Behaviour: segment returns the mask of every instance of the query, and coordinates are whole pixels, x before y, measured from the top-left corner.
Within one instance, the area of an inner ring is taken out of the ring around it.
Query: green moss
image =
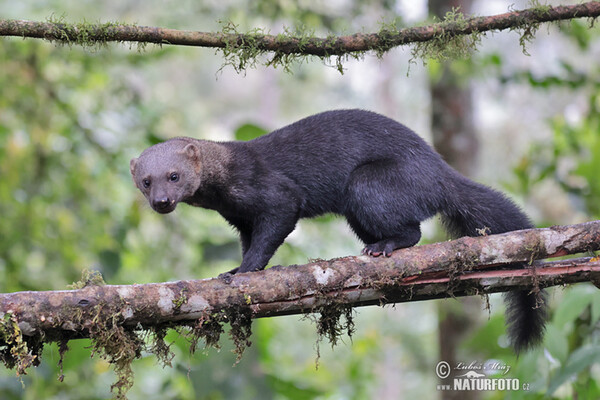
[[[205,343],[205,347],[211,347],[219,349],[220,348],[219,343],[220,337],[224,330],[223,327],[223,319],[222,314],[218,313],[203,312],[202,316],[197,320],[196,324],[191,327],[191,338],[190,353],[195,353],[197,349],[197,345],[200,339],[203,339]]]
[[[226,66],[230,66],[239,73],[260,65],[284,68],[286,72],[291,73],[293,64],[300,64],[313,57],[318,57],[326,64],[334,66],[342,75],[344,71],[344,63],[351,59],[362,60],[367,51],[356,51],[348,52],[338,36],[330,34],[323,38],[316,38],[314,30],[301,26],[292,29],[284,27],[283,32],[274,36],[270,35],[261,28],[256,28],[244,33],[240,33],[239,26],[230,21],[219,21],[222,27],[220,33],[224,46],[218,49],[222,53],[223,63],[219,71]],[[437,31],[431,39],[413,44],[409,66],[417,59],[442,61],[469,58],[478,47],[484,34],[476,31],[468,34],[456,33],[467,29],[471,20],[456,8],[448,12],[441,21],[438,21],[431,27]],[[71,47],[73,44],[94,49],[105,47],[107,42],[117,40],[119,29],[129,26],[134,33],[137,26],[111,22],[91,24],[85,21],[81,23],[66,23],[64,16],[58,17],[51,16],[47,20],[52,26],[48,39]],[[527,45],[533,38],[541,24],[534,19],[547,15],[551,9],[550,5],[541,4],[539,0],[531,0],[529,12],[511,29],[520,32],[520,44],[527,55]],[[401,20],[397,18],[391,22],[380,24],[380,28],[376,35],[371,35],[365,40],[372,40],[370,48],[379,59],[398,44]],[[321,50],[318,55],[300,54],[312,43]],[[138,51],[143,50],[148,43],[137,41]]]
[[[522,17],[516,28],[512,28],[509,30],[519,32],[520,36],[519,39],[519,43],[522,49],[523,54],[528,56],[530,55],[527,50],[528,45],[533,41],[541,23],[534,20],[534,18],[545,17],[551,9],[551,6],[545,4],[541,4],[539,0],[530,0],[529,5],[529,10],[531,10],[533,14],[533,18]]]
[[[82,272],[82,276],[80,280],[69,285],[67,287],[74,290],[81,289],[88,286],[102,286],[106,284],[100,272],[92,270],[84,269]]]
[[[318,338],[316,344],[316,349],[317,353],[316,362],[318,368],[320,356],[320,344],[323,338],[327,338],[332,348],[336,346],[342,335],[347,334],[350,339],[355,331],[355,326],[353,318],[353,308],[347,304],[333,303],[323,306],[318,309],[319,316],[316,320]]]
[[[182,305],[183,305],[188,302],[187,292],[187,288],[182,288],[179,295],[177,298],[172,300],[172,302],[174,307],[174,311],[175,313],[179,313]]]
[[[144,346],[144,342],[140,336],[131,328],[127,328],[122,325],[123,318],[120,312],[111,313],[103,310],[104,305],[98,305],[95,310],[95,314],[89,327],[89,335],[92,342],[92,350],[93,354],[98,354],[104,359],[113,365],[118,380],[111,387],[116,399],[125,399],[128,391],[133,385],[133,373],[131,365],[134,359],[141,357],[141,353]]]
[[[261,29],[255,29],[247,33],[240,33],[237,25],[229,21],[227,22],[220,21],[222,28],[221,32],[226,43],[225,47],[219,50],[223,53],[224,62],[221,67],[230,66],[238,73],[242,72],[249,68],[254,68],[260,65],[271,66],[275,68],[280,67],[286,72],[291,73],[293,65],[302,63],[312,57],[320,57],[326,64],[331,63],[342,75],[344,70],[343,63],[350,59],[363,59],[365,52],[358,52],[346,53],[336,35],[330,34],[324,39],[315,38],[315,31],[302,26],[292,29],[284,26],[284,32],[274,36],[272,47],[281,48],[277,50],[267,50],[264,40],[268,35]],[[311,43],[324,49],[324,54],[319,56],[300,53]],[[282,49],[291,44],[298,49],[294,53]],[[268,53],[273,53],[269,58]]]
[[[439,32],[431,39],[427,41],[413,44],[411,63],[416,59],[425,61],[429,59],[440,61],[469,58],[479,45],[483,34],[479,32],[474,32],[468,35],[459,35],[449,32],[451,31],[462,30],[468,27],[468,19],[456,8],[453,9],[447,13],[442,21],[435,24]]]
[[[310,314],[307,314],[303,317],[315,321],[317,328],[317,338],[316,347],[317,355],[316,360],[317,368],[320,358],[320,344],[324,338],[327,338],[332,348],[337,345],[341,337],[346,334],[351,338],[355,330],[355,326],[353,318],[353,307],[345,303],[343,299],[338,298],[339,294],[327,294],[318,292],[314,295],[326,301],[324,305],[314,308]]]
[[[69,46],[78,45],[88,49],[98,49],[106,47],[108,41],[114,40],[116,28],[126,26],[135,27],[135,24],[125,24],[116,22],[92,23],[85,21],[78,23],[66,23],[64,14],[59,17],[52,15],[47,18],[47,22],[53,25],[49,35],[50,40],[60,44],[65,44]],[[145,45],[138,45],[138,50],[142,49]]]
[[[148,347],[149,352],[155,355],[160,363],[164,366],[172,366],[171,362],[173,359],[175,354],[171,351],[170,346],[166,343],[164,339],[167,333],[167,327],[153,327],[150,331],[152,335],[149,348]]]
[[[59,329],[63,323],[61,316],[63,312],[71,316],[69,320],[76,325],[85,326],[91,342],[92,356],[97,355],[109,362],[113,367],[116,375],[116,381],[111,387],[115,399],[126,399],[127,393],[134,383],[132,364],[135,359],[140,358],[143,351],[154,354],[162,364],[170,366],[174,355],[165,339],[167,332],[173,325],[167,324],[161,326],[145,328],[140,325],[134,326],[124,325],[125,318],[122,313],[125,303],[108,304],[103,302],[86,311],[79,308],[74,310],[63,308],[60,315],[53,316],[54,326]],[[39,337],[23,335],[15,315],[8,313],[0,315],[0,359],[7,368],[15,368],[18,375],[24,375],[29,367],[39,365],[44,342],[56,341],[59,345],[59,381],[64,379],[62,368],[64,356],[68,350],[68,342],[71,336],[59,336],[55,333],[51,336]],[[231,327],[229,334],[235,346],[234,351],[239,362],[247,346],[251,345],[250,341],[252,320],[252,313],[249,307],[243,306],[206,314],[192,326],[191,335],[193,339],[190,349],[193,352],[199,339],[204,339],[207,346],[217,347],[225,323],[229,323]],[[80,282],[73,285],[79,288],[92,284],[104,284],[99,278],[99,274],[87,271]],[[187,292],[183,289],[173,303],[176,308],[180,308],[187,300]]]
[[[228,65],[233,67],[237,73],[244,71],[248,68],[254,68],[258,63],[258,57],[264,52],[258,46],[258,38],[265,35],[261,29],[255,29],[245,34],[241,34],[238,30],[239,26],[230,21],[218,21],[223,25],[221,30],[226,46],[221,49],[224,60],[221,69]]]
[[[59,359],[58,363],[59,371],[59,375],[57,379],[61,382],[63,382],[64,378],[63,369],[63,364],[64,356],[69,349],[68,344],[68,340],[66,339],[61,339],[63,340],[59,340]]]
[[[302,52],[311,41],[315,34],[314,30],[310,30],[304,25],[293,30],[287,26],[283,28],[284,32],[275,36],[275,43],[280,46],[285,44],[292,40],[301,52]],[[278,50],[273,52],[273,56],[264,63],[267,66],[282,67],[285,72],[290,73],[292,72],[291,67],[294,63],[302,64],[309,56],[301,54],[292,54]]]
[[[202,339],[205,341],[205,347],[209,347],[220,348],[219,343],[220,337],[224,330],[223,325],[228,322],[231,328],[229,332],[229,336],[233,342],[235,347],[233,351],[236,355],[236,363],[240,361],[246,348],[251,346],[250,337],[252,333],[252,314],[249,308],[245,307],[232,307],[228,309],[213,313],[205,313],[192,328],[192,333],[190,350],[192,353],[196,351],[199,340]]]
[[[529,3],[529,7],[536,15],[541,16],[546,16],[552,8],[551,6],[547,4],[543,4],[538,0],[530,0]]]
[[[84,324],[88,331],[92,350],[92,356],[97,354],[112,365],[117,379],[111,387],[115,399],[126,399],[126,394],[133,385],[134,381],[132,366],[133,360],[141,357],[142,351],[146,351],[156,355],[158,360],[164,365],[169,365],[174,355],[164,340],[168,326],[152,327],[146,331],[140,326],[133,327],[124,325],[125,318],[122,314],[123,304],[112,304],[100,303],[84,314],[81,310],[77,308],[78,314],[73,319],[74,323],[79,325]],[[59,366],[61,372],[58,380],[63,380],[62,369],[62,363],[63,357],[67,350],[69,337],[54,337],[48,339],[59,342]],[[58,319],[55,324],[58,328],[62,324]],[[63,312],[73,313],[69,309]]]
[[[233,351],[236,355],[236,363],[240,361],[246,348],[251,346],[251,342],[249,339],[252,333],[252,314],[249,308],[236,307],[230,309],[226,312],[226,316],[231,328],[229,335],[234,344],[235,347]]]
[[[347,304],[339,303],[332,303],[319,309],[319,317],[317,321],[317,333],[320,338],[327,338],[332,347],[336,346],[341,336],[346,334],[351,338],[355,330],[355,325],[353,319],[353,308]]]
[[[26,375],[26,371],[29,367],[39,365],[43,344],[40,338],[28,337],[24,337],[18,323],[16,316],[9,312],[0,316],[0,359],[8,369],[16,368],[17,376]]]
[[[226,46],[220,50],[223,55],[224,61],[221,67],[230,66],[238,73],[242,72],[249,68],[254,68],[261,65],[283,68],[285,72],[291,73],[291,66],[297,63],[301,63],[307,59],[309,55],[287,52],[283,50],[267,50],[263,40],[268,36],[264,30],[257,28],[242,34],[239,30],[239,26],[230,21],[219,21],[222,26],[221,33],[225,40]],[[273,36],[274,47],[280,47],[292,42],[301,52],[314,38],[314,31],[303,26],[292,29],[285,27],[283,33]],[[271,58],[266,55],[272,53]]]
[[[379,43],[375,50],[376,57],[380,59],[390,50],[396,46],[394,38],[395,39],[399,31],[402,27],[402,20],[398,17],[393,20],[394,21],[388,22],[383,21],[379,22],[380,28],[378,32],[378,37]]]

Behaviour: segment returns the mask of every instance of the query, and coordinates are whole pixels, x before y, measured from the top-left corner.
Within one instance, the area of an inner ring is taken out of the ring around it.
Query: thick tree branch
[[[207,47],[226,49],[230,52],[238,50],[256,54],[271,52],[276,63],[287,55],[310,55],[322,57],[339,56],[375,51],[380,54],[392,48],[411,43],[425,42],[443,38],[447,40],[455,37],[509,29],[523,29],[527,35],[540,23],[586,17],[595,18],[600,15],[600,1],[590,1],[585,3],[567,6],[542,6],[491,16],[465,18],[462,14],[455,12],[448,15],[444,21],[427,26],[421,26],[402,29],[384,28],[376,33],[359,33],[345,36],[313,37],[307,34],[297,35],[289,34],[273,35],[260,32],[241,34],[229,23],[222,32],[213,33],[111,23],[101,24],[68,24],[61,21],[40,22],[17,20],[0,20],[0,36],[12,36],[38,38],[72,44],[91,45],[115,41]]]
[[[124,325],[149,327],[195,320],[230,309],[245,309],[252,318],[310,312],[332,303],[356,306],[423,300],[443,297],[493,293],[514,289],[531,288],[534,284],[543,287],[585,281],[600,282],[600,263],[580,259],[550,263],[534,263],[534,268],[520,269],[516,268],[500,269],[504,265],[517,262],[531,263],[535,260],[600,249],[600,220],[577,225],[528,230],[475,238],[467,237],[452,241],[397,250],[390,258],[372,258],[367,256],[347,257],[326,261],[315,261],[305,265],[271,268],[265,271],[235,275],[230,282],[219,279],[193,280],[154,284],[89,286],[78,290],[0,294],[0,315],[13,315],[24,335],[44,335],[49,339],[57,336],[85,337],[98,319],[110,319]]]
[[[61,358],[68,348],[68,339],[91,337],[93,351],[114,364],[117,380],[113,387],[121,399],[133,383],[132,360],[140,357],[144,349],[153,353],[165,364],[169,365],[172,354],[164,340],[167,327],[189,326],[192,352],[198,340],[203,337],[207,345],[216,345],[223,330],[223,322],[231,324],[230,332],[239,358],[250,341],[252,318],[316,312],[320,313],[317,332],[334,343],[343,331],[353,332],[352,307],[468,295],[479,295],[516,289],[537,290],[542,287],[587,281],[600,285],[600,262],[588,259],[578,259],[541,263],[534,260],[596,250],[600,249],[600,220],[578,225],[527,230],[474,238],[466,237],[454,241],[414,247],[397,251],[388,258],[348,257],[288,267],[274,267],[264,271],[236,275],[229,279],[212,279],[126,286],[92,284],[77,290],[0,294],[0,359],[8,368],[17,368],[17,374],[24,374],[30,366],[39,364],[44,342],[58,341]],[[146,330],[153,333],[148,345]],[[346,323],[339,321],[342,316],[346,317]],[[522,266],[533,263],[533,268]]]

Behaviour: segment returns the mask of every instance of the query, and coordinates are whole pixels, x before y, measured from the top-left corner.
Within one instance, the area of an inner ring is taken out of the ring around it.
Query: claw
[[[366,255],[374,257],[378,257],[383,253],[380,251],[374,251],[371,249],[367,247],[364,247],[361,253],[364,255]],[[385,255],[385,251],[383,254]]]
[[[230,272],[226,272],[218,275],[218,279],[223,281],[225,284],[229,284],[232,282],[233,276]]]
[[[237,273],[239,269],[239,267],[232,269],[229,271],[218,275],[218,279],[222,280],[225,284],[229,284],[232,282],[233,276],[233,275]]]

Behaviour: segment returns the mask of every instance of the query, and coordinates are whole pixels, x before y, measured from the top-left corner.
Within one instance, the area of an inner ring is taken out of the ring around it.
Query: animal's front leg
[[[240,240],[242,252],[242,257],[245,258],[247,252],[250,247],[251,241],[251,232],[248,230],[244,230],[240,229],[239,232],[240,236]],[[220,279],[221,278],[227,275],[229,276],[239,272],[240,267],[236,267],[225,273],[219,275]]]
[[[293,217],[283,218],[280,216],[275,216],[264,219],[253,227],[249,247],[244,253],[242,262],[237,272],[246,272],[263,270],[275,252],[289,234],[294,230],[297,218]]]
[[[240,267],[233,269],[227,273],[231,274],[263,270],[279,246],[283,243],[285,239],[293,230],[298,219],[296,211],[284,214],[272,215],[262,215],[253,222],[250,236],[241,232],[242,247],[249,246],[243,250],[243,259]]]
[[[224,215],[224,217],[231,225],[235,227],[239,234],[242,253],[243,258],[250,246],[252,235],[252,222],[246,219]],[[239,267],[237,267],[221,275],[230,275],[234,274],[238,271]]]

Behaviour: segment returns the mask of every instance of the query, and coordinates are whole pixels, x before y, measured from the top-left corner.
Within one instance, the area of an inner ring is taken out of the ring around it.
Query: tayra
[[[454,237],[477,236],[482,232],[499,233],[533,227],[531,221],[514,203],[501,193],[466,178],[452,168],[423,140],[404,125],[376,113],[360,110],[337,110],[314,115],[247,142],[216,142],[179,137],[150,147],[137,158],[131,159],[130,167],[135,183],[146,197],[153,209],[160,213],[171,213],[180,202],[217,211],[239,231],[243,256],[242,264],[229,273],[263,270],[276,250],[293,230],[299,218],[307,218],[326,213],[335,213],[345,216],[351,228],[365,244],[364,253],[374,256],[389,255],[393,250],[415,245],[421,237],[420,222],[440,213],[447,231]],[[506,294],[508,331],[516,351],[529,347],[542,339],[546,312],[544,296],[526,291],[517,291]]]

